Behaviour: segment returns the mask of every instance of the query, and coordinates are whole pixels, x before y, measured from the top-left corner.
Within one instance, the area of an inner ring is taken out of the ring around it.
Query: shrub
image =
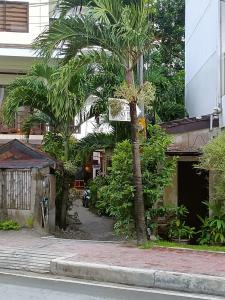
[[[12,230],[19,230],[21,228],[19,224],[17,222],[10,220],[6,220],[8,221],[4,221],[0,223],[0,230],[5,230],[3,231]]]
[[[197,167],[203,169],[205,169],[211,171],[215,174],[213,199],[212,200],[225,202],[225,132],[221,132],[216,138],[212,140],[204,147],[203,148],[203,154]]]
[[[208,143],[203,149],[203,154],[200,160],[200,164],[196,167],[211,171],[214,175],[214,188],[211,199],[212,204],[207,204],[212,213],[210,217],[203,219],[200,218],[202,222],[202,226],[199,239],[200,244],[221,244],[225,243],[225,132],[222,132],[215,138]]]
[[[212,204],[204,203],[208,206],[212,213],[212,216],[208,217],[204,219],[200,217],[201,221],[202,221],[202,225],[201,229],[199,233],[200,235],[199,240],[198,240],[200,244],[209,244],[207,245],[224,244],[225,242],[225,210],[224,203],[221,201],[216,201]]]
[[[28,228],[32,229],[34,225],[34,217],[35,216],[31,215],[27,218],[26,223]]]
[[[99,191],[103,186],[107,185],[107,177],[97,176],[94,180],[90,181],[88,185],[90,189],[90,195],[89,208],[94,209],[96,209],[97,207],[98,213],[98,214],[103,215],[108,215],[108,213],[106,207],[107,206],[106,203],[98,203],[99,197]]]
[[[109,174],[105,180],[105,184],[98,189],[96,207],[100,210],[114,217],[116,221],[115,226],[115,230],[118,235],[122,235],[130,238],[134,233],[134,190],[132,170],[132,150],[130,141],[126,140],[117,144],[112,159],[112,166],[109,170]],[[149,126],[149,140],[141,146],[141,159],[143,179],[144,198],[146,210],[151,209],[156,202],[161,199],[165,188],[171,181],[175,165],[175,160],[167,158],[165,153],[168,146],[171,142],[170,138],[166,134],[159,126]]]
[[[186,225],[186,219],[189,212],[185,206],[181,205],[181,206],[176,208],[175,213],[175,217],[170,223],[169,233],[169,237],[172,239],[176,239],[180,242],[182,239],[186,239],[190,240],[193,236],[195,233],[195,229],[194,227],[190,227]]]

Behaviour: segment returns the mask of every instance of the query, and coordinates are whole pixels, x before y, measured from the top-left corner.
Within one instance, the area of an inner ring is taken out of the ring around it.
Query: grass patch
[[[8,220],[0,222],[0,230],[6,231],[11,230],[19,230],[21,228],[19,224],[16,222],[11,220]]]
[[[190,245],[180,244],[172,242],[164,241],[149,241],[141,246],[140,248],[143,249],[151,249],[156,247],[173,248],[182,248],[195,250],[200,251],[209,251],[220,252],[224,252],[225,254],[225,246],[218,246],[200,245]]]

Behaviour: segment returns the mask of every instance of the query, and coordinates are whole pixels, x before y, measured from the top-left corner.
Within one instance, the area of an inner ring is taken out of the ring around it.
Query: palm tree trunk
[[[65,169],[63,173],[62,184],[62,196],[61,215],[61,220],[60,222],[61,228],[65,229],[67,224],[66,225],[67,209],[67,205],[69,197],[70,180],[70,176],[66,170]],[[64,160],[67,161],[69,160],[69,138],[68,134],[65,134],[64,141]]]
[[[142,178],[141,166],[140,153],[140,149],[138,133],[138,123],[136,105],[137,102],[135,98],[130,103],[131,128],[132,141],[133,161],[133,176],[135,192],[134,206],[135,212],[135,220],[137,239],[138,244],[144,243],[147,239],[145,219],[145,213],[143,193]],[[133,71],[128,70],[126,76],[126,80],[128,85],[133,85]]]
[[[66,136],[64,139],[64,157],[65,161],[68,161],[69,159],[69,137]]]
[[[61,210],[60,227],[64,229],[66,228],[67,224],[66,220],[67,212],[67,205],[69,197],[69,193],[70,179],[69,174],[65,171],[63,172],[62,185],[62,199]]]

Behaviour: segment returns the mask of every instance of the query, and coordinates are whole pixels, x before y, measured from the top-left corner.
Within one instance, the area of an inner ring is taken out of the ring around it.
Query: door
[[[209,193],[208,172],[197,169],[193,166],[197,163],[195,162],[178,162],[178,206],[183,205],[189,210],[189,214],[187,218],[187,222],[189,226],[194,227],[198,230],[201,226],[201,222],[198,216],[205,217],[208,215],[208,211],[207,206],[201,202],[208,202],[209,198]]]

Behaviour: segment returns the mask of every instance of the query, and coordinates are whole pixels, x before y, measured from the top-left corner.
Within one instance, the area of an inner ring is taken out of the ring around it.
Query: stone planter
[[[172,239],[172,243],[173,242],[180,244],[186,245],[190,244],[190,239],[179,239],[181,240],[177,239]]]

